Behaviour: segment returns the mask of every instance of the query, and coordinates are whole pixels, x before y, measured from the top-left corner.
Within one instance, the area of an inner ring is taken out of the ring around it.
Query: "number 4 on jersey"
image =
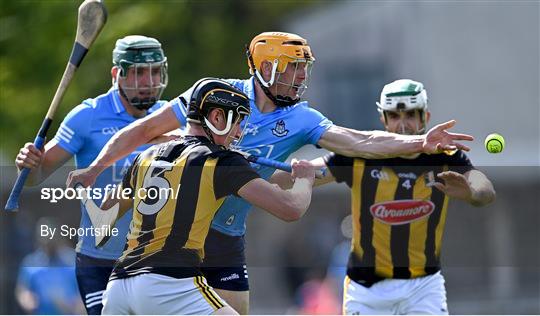
[[[402,185],[405,188],[409,190],[410,188],[411,190],[412,185],[411,187],[410,179],[408,179],[404,181]]]

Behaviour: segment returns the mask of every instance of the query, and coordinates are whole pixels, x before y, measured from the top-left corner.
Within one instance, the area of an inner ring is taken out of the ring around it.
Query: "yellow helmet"
[[[249,46],[248,57],[248,65],[250,69],[250,74],[258,76],[267,87],[273,83],[276,71],[280,73],[284,72],[289,62],[313,62],[315,59],[306,40],[298,35],[290,33],[280,32],[265,32],[256,36],[251,42]],[[273,65],[272,77],[267,83],[263,80],[259,73],[260,68],[263,61],[270,61]]]

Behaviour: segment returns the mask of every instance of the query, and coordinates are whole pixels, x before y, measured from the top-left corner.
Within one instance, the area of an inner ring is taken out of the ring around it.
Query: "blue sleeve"
[[[93,117],[94,110],[90,102],[93,102],[87,100],[70,111],[61,124],[54,138],[53,138],[59,145],[62,148],[73,155],[77,154],[83,147],[89,132],[89,128]]]
[[[306,109],[302,115],[302,119],[305,123],[306,128],[305,132],[306,138],[306,143],[316,145],[322,136],[334,123],[316,110],[306,105]]]
[[[148,111],[149,114],[155,112],[163,107],[169,103],[168,101],[162,100],[158,100]]]
[[[28,267],[21,265],[21,267],[19,269],[18,278],[17,282],[18,284],[27,288],[31,287],[30,286],[30,272]]]
[[[40,265],[33,262],[32,261],[32,255],[30,254],[25,257],[22,261],[20,265],[19,270],[17,281],[18,284],[27,288],[28,289],[32,289],[32,274],[33,276],[35,269],[36,271],[36,266]]]
[[[222,79],[227,82],[233,86],[237,89],[245,92],[244,89],[245,81],[247,80],[237,79]]]
[[[187,104],[183,103],[182,99],[186,100],[186,102],[189,102],[189,97],[187,100],[185,97],[187,93],[191,91],[191,89],[186,92],[170,101],[169,102],[171,105],[177,119],[182,127],[185,127],[187,124]]]

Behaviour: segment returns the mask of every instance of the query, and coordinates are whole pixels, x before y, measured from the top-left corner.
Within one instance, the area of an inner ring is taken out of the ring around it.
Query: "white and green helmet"
[[[120,94],[132,105],[140,109],[148,109],[154,105],[160,97],[168,82],[167,65],[167,59],[161,47],[161,43],[157,40],[153,38],[140,35],[131,35],[117,40],[112,56],[113,64],[120,69],[113,81],[113,85],[118,89]],[[139,87],[137,77],[134,81],[136,85],[132,86],[123,85],[119,88],[118,84],[118,79],[127,77],[128,71],[131,66],[135,68],[134,72],[135,76],[139,75],[137,68],[149,68],[152,74],[152,69],[159,68],[160,70],[159,82],[154,82],[153,77],[151,75],[150,85],[145,87]],[[145,90],[153,91],[148,97],[139,97],[137,92]],[[131,90],[136,93],[129,93],[136,96],[128,97],[125,90]]]
[[[422,83],[408,79],[400,79],[385,85],[381,93],[380,102],[376,102],[379,111],[384,118],[385,122],[388,120],[386,112],[395,112],[418,111],[420,115],[420,125],[417,126],[416,133],[423,134],[426,130],[426,113],[428,100],[426,91]],[[402,133],[406,133],[403,129]]]
[[[426,91],[422,83],[408,79],[400,79],[385,85],[381,93],[380,102],[377,102],[378,110],[381,114],[385,111],[391,111],[395,112],[400,111],[421,110],[424,111],[427,109],[428,100]]]

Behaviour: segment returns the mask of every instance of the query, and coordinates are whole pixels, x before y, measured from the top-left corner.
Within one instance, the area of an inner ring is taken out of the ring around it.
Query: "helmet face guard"
[[[118,90],[121,96],[133,106],[141,110],[146,110],[153,106],[160,98],[164,90],[168,83],[167,64],[167,59],[164,54],[160,43],[155,39],[143,36],[135,35],[133,36],[128,36],[117,41],[116,46],[113,52],[113,63],[118,69],[116,78],[113,78],[113,87]]]
[[[308,86],[312,67],[315,59],[306,40],[296,34],[275,32],[267,32],[258,35],[252,41],[246,52],[248,59],[248,63],[250,70],[250,74],[254,75],[256,79],[267,96],[278,106],[289,106],[298,102]],[[260,67],[264,61],[270,62],[272,66],[271,74],[269,80],[265,80],[260,71]],[[305,79],[301,84],[295,84],[296,78],[299,68],[305,65],[304,73]],[[284,85],[289,88],[288,92],[294,92],[294,97],[288,96],[283,96],[278,94],[278,87]],[[288,67],[295,67],[291,81],[281,79]],[[271,91],[269,89],[273,84],[275,90]]]
[[[247,126],[246,122],[249,120],[250,114],[242,110],[231,125],[231,130],[236,124],[240,124],[241,131],[238,137],[234,136],[230,132],[227,137],[227,139],[231,139],[230,143],[229,148],[234,149],[238,149],[238,148],[244,137],[246,128]],[[230,110],[227,116],[227,120],[229,121],[231,116],[235,115],[233,114]],[[228,126],[224,129],[227,130]]]
[[[418,111],[420,115],[420,126],[417,126],[417,133],[422,135],[426,130],[426,115],[428,100],[426,91],[422,83],[408,79],[401,79],[385,85],[381,93],[380,102],[376,102],[379,112],[384,118],[386,125],[388,122],[388,112],[401,112]],[[406,133],[404,128],[402,125],[402,133]]]
[[[167,66],[166,60],[160,63],[135,63],[130,66],[127,66],[128,62],[127,61],[123,63],[128,71],[125,71],[126,75],[122,77],[123,70],[118,71],[116,79],[113,84],[114,86],[125,99],[133,106],[141,110],[146,110],[152,107],[160,98],[168,83]],[[143,86],[138,85],[140,81],[148,82],[148,84]],[[130,72],[133,77],[130,81],[127,77]],[[157,70],[160,75],[153,75]],[[140,78],[144,76],[148,78]]]
[[[293,67],[294,69],[292,77],[289,81],[284,78],[285,71],[277,74],[275,81],[274,89],[270,89],[275,97],[279,102],[284,103],[292,102],[293,105],[298,102],[301,98],[307,89],[309,82],[311,78],[311,72],[313,65],[313,61],[309,60],[297,60],[289,63],[286,67]],[[295,84],[297,76],[300,71],[304,73],[305,79],[299,84]],[[285,87],[288,95],[294,94],[294,97],[280,95],[278,91],[280,87]]]

